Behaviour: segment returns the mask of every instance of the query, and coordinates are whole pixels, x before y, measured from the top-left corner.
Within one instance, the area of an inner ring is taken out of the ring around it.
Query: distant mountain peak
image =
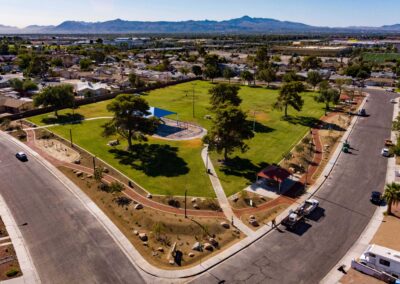
[[[302,23],[266,18],[257,18],[246,15],[239,18],[220,21],[208,20],[166,21],[132,21],[124,20],[119,18],[112,20],[101,22],[65,21],[56,26],[44,26],[32,25],[22,29],[16,27],[4,26],[0,25],[0,34],[25,33],[30,33],[77,34],[82,33],[86,34],[129,33],[233,33],[249,33],[280,34],[290,33],[294,34],[299,33],[330,33],[334,32],[338,33],[345,32],[361,33],[370,32],[391,32],[395,33],[400,32],[400,24],[377,27],[356,27],[338,28],[320,27],[312,26]]]

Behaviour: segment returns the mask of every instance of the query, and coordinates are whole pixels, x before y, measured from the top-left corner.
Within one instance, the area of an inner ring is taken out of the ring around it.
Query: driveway
[[[0,135],[0,193],[4,198],[17,224],[28,224],[19,228],[31,255],[40,278],[43,283],[141,283],[145,282],[141,276],[113,239],[99,222],[69,190],[35,158],[31,157],[28,162],[22,163],[15,158],[15,153],[20,150],[15,144],[9,141],[4,135]]]
[[[313,218],[294,232],[282,230],[282,232],[274,231],[223,263],[196,279],[193,283],[217,283],[224,280],[228,283],[318,283],[345,254],[355,242],[361,234],[373,215],[376,207],[369,202],[370,192],[374,190],[382,191],[385,183],[387,160],[379,155],[385,138],[390,137],[390,131],[393,112],[393,105],[388,102],[394,95],[379,91],[368,90],[371,94],[365,108],[370,116],[359,119],[350,137],[351,154],[342,154],[332,173],[315,197],[319,200],[321,209],[314,214]]]

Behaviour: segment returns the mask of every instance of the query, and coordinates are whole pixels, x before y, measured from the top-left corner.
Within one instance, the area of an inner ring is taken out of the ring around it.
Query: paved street
[[[374,190],[383,190],[386,173],[387,160],[379,155],[384,139],[390,136],[391,123],[393,112],[393,105],[389,103],[390,98],[394,96],[378,91],[369,91],[371,95],[366,106],[369,117],[359,119],[350,137],[350,142],[352,147],[351,154],[342,154],[330,177],[315,197],[320,200],[320,210],[305,224],[295,232],[281,231],[274,231],[235,256],[195,280],[194,283],[217,283],[223,280],[229,283],[318,283],[343,256],[358,238],[368,223],[376,208],[369,201],[370,192]]]
[[[26,226],[20,226],[20,230],[25,240],[39,275],[43,283],[140,283],[145,282],[123,252],[97,220],[68,189],[34,158],[30,157],[29,162],[23,163],[17,160],[14,156],[18,148],[12,143],[0,136],[0,191],[18,224],[28,223]]]

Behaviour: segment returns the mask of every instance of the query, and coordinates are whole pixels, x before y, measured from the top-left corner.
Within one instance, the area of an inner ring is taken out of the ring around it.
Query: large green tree
[[[132,140],[137,140],[142,141],[146,140],[146,135],[151,135],[155,133],[160,123],[158,118],[154,117],[148,117],[150,114],[149,110],[150,108],[146,100],[139,96],[127,94],[121,94],[114,99],[107,107],[107,110],[114,114],[113,118],[110,123],[105,125],[105,134],[110,134],[116,132],[128,140],[128,150],[132,149]]]
[[[33,97],[35,107],[36,106],[45,106],[43,107],[51,106],[55,108],[55,114],[58,118],[58,110],[64,108],[72,107],[73,105],[74,99],[73,86],[68,84],[61,84],[63,85],[51,86],[45,88],[38,94]]]
[[[276,79],[276,72],[272,67],[268,67],[268,68],[260,70],[257,74],[257,79],[267,83],[267,87],[269,87],[271,82],[275,81]]]
[[[46,57],[36,55],[31,58],[29,65],[25,70],[24,74],[30,77],[34,77],[38,76],[39,77],[43,77],[47,72],[49,68],[49,66]]]
[[[294,81],[292,82],[286,83],[281,87],[279,95],[275,104],[274,103],[274,108],[281,110],[282,110],[283,108],[285,117],[287,117],[287,111],[289,106],[293,107],[293,108],[298,111],[302,111],[301,110],[304,104],[304,101],[301,96],[300,93],[304,91],[305,89],[304,85],[300,82]]]
[[[255,65],[256,65],[259,70],[265,69],[269,67],[269,63],[270,59],[268,48],[267,46],[263,46],[259,48],[258,48],[255,55],[254,60]]]
[[[307,82],[312,85],[315,90],[316,87],[323,79],[319,72],[315,71],[309,71],[307,75]]]
[[[214,151],[220,154],[223,154],[225,161],[227,160],[229,155],[234,152],[235,149],[239,149],[242,153],[248,150],[248,145],[244,142],[254,136],[254,135],[249,124],[246,119],[246,114],[240,109],[234,106],[230,105],[226,107],[217,109],[215,115],[211,129],[204,139],[205,143],[209,144],[209,150]]]
[[[321,83],[320,86],[320,90],[317,96],[313,97],[316,101],[321,103],[325,103],[325,116],[330,108],[330,104],[336,104],[338,103],[340,98],[340,94],[338,90],[335,89],[330,87],[329,84],[325,84]],[[324,81],[322,82],[326,82],[328,81]]]
[[[246,82],[248,82],[248,85],[252,85],[251,84],[254,80],[254,74],[247,70],[243,71],[240,75],[241,79]]]
[[[321,59],[315,56],[305,56],[302,62],[302,67],[307,70],[312,69],[317,69],[321,67],[322,63]]]
[[[230,84],[231,81],[231,77],[232,79],[235,75],[234,71],[231,68],[227,67],[225,69],[224,67],[223,73],[223,77],[227,80],[228,80]]]
[[[400,185],[394,182],[390,183],[392,184],[387,184],[385,188],[385,191],[383,195],[383,198],[386,202],[388,206],[387,210],[387,214],[391,215],[392,213],[392,206],[398,204],[400,201]]]
[[[238,94],[239,88],[238,86],[234,85],[222,84],[218,84],[209,90],[210,98],[210,103],[212,107],[213,111],[214,110],[218,108],[228,106],[226,105],[238,106],[240,105],[242,101]]]

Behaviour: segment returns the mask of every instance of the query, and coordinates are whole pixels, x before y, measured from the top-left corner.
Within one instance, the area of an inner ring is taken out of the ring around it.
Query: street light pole
[[[72,149],[74,147],[73,144],[72,131],[71,127],[69,130],[70,132],[70,142]]]
[[[195,116],[195,86],[193,83],[192,87],[193,85],[192,94],[192,101],[193,115],[193,119]]]
[[[184,203],[185,205],[184,210],[185,218],[187,218],[187,190],[185,190],[185,199]]]

